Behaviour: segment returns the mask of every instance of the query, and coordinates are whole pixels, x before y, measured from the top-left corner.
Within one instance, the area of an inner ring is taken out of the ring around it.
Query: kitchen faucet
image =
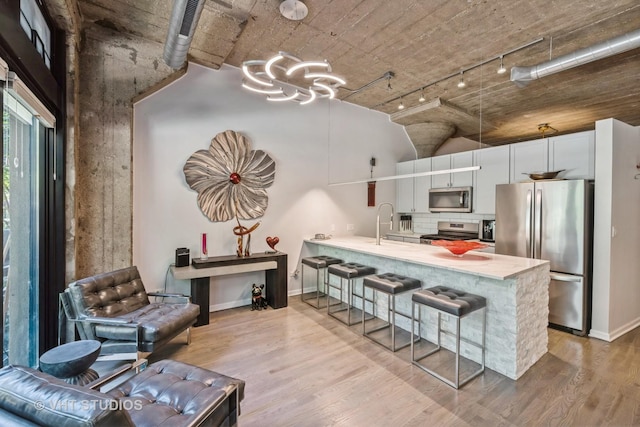
[[[390,226],[390,230],[393,230],[393,226],[394,210],[393,204],[388,202],[383,202],[385,203],[381,203],[378,207],[376,223],[376,245],[380,245],[380,211],[383,206],[386,205],[390,206],[391,210],[390,223],[389,221]]]

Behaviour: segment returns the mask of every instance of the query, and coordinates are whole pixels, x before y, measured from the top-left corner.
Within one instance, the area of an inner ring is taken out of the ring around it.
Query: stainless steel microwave
[[[472,187],[448,187],[444,188],[433,188],[429,190],[429,210],[434,213],[441,212],[472,212]]]

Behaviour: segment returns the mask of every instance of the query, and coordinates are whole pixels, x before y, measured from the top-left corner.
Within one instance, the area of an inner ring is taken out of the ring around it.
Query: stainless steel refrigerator
[[[549,260],[551,271],[549,289],[549,323],[579,335],[585,335],[590,327],[591,313],[591,294],[593,203],[593,182],[586,180],[544,180],[524,183],[496,185],[496,216],[495,231],[496,253],[524,257]]]

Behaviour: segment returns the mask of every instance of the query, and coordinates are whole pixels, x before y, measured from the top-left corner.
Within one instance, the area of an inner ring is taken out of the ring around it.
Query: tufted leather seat
[[[357,263],[351,262],[347,262],[339,264],[329,265],[327,269],[329,276],[334,275],[340,278],[339,285],[333,285],[329,279],[327,283],[330,290],[332,288],[338,291],[340,296],[335,303],[331,302],[332,297],[328,297],[327,310],[327,314],[333,317],[349,326],[362,321],[362,315],[357,312],[362,312],[361,308],[356,308],[355,303],[355,298],[360,299],[364,305],[364,294],[358,294],[355,288],[355,280],[376,273],[376,268]],[[343,279],[347,282],[345,299],[345,289],[343,285]]]
[[[456,316],[461,317],[486,306],[486,300],[484,297],[472,294],[442,286],[438,286],[418,291],[413,294],[412,299],[414,302],[429,306],[442,311]]]
[[[329,274],[333,274],[346,279],[350,279],[357,278],[371,274],[375,274],[376,270],[375,268],[357,263],[348,262],[336,265],[330,265],[328,268]]]
[[[149,295],[167,296],[164,294],[147,294],[136,265],[122,269],[85,278],[70,284],[65,293],[69,297],[62,300],[69,318],[76,321],[81,339],[96,339],[103,342],[103,354],[116,351],[126,343],[137,343],[136,350],[142,352],[151,352],[192,326],[199,315],[199,306],[188,302],[188,297],[173,294],[169,295],[183,298],[185,303],[150,302]]]
[[[204,425],[212,426],[236,425],[239,412],[239,404],[244,394],[244,381],[195,366],[171,360],[164,360],[151,365],[145,370],[133,376],[107,393],[101,393],[90,388],[68,384],[52,376],[26,367],[8,366],[0,370],[0,425],[102,426],[156,426],[160,425],[181,426]]]
[[[386,307],[387,315],[386,322],[379,326],[373,329],[367,330],[367,326],[368,322],[365,315],[365,310],[363,310],[362,317],[363,328],[362,332],[364,336],[394,352],[411,344],[409,339],[397,339],[397,333],[402,333],[401,329],[396,326],[396,316],[401,316],[405,318],[410,319],[412,315],[400,312],[396,306],[396,295],[413,289],[420,288],[421,284],[420,280],[393,273],[378,274],[366,276],[363,280],[363,289],[364,301],[363,305],[366,307],[366,302],[370,302],[372,307],[374,324],[380,322],[376,319],[378,291],[387,295],[387,303]],[[372,299],[366,298],[367,288],[372,289]],[[378,331],[384,331],[388,331],[383,334],[377,334]]]
[[[421,281],[417,279],[412,278],[392,273],[386,273],[369,276],[364,279],[364,285],[389,294],[395,294],[418,288],[421,286]]]
[[[334,257],[323,255],[319,255],[317,256],[303,258],[301,266],[302,270],[302,281],[301,286],[302,290],[301,295],[301,300],[316,308],[322,308],[326,306],[327,286],[328,277],[327,272],[327,267],[331,265],[343,263],[343,260]],[[305,292],[305,280],[304,267],[307,266],[316,270],[315,290],[309,292]],[[323,277],[321,279],[321,272]]]
[[[418,314],[418,340],[411,339],[411,362],[415,365],[451,386],[457,389],[484,372],[485,362],[486,298],[443,286],[437,286],[414,292],[412,296],[412,337],[415,320],[416,306]],[[453,377],[439,373],[432,367],[425,365],[422,361],[441,350],[441,334],[453,336],[456,344],[449,349],[455,353],[455,367]],[[420,323],[421,325],[421,306],[427,306],[436,310],[437,316],[436,324],[437,330],[435,348],[421,355],[417,355],[415,343],[421,341]],[[480,350],[481,354],[481,361],[478,369],[468,374],[465,378],[461,378],[460,362],[461,356],[461,341]],[[482,310],[481,341],[475,341],[461,338],[461,319],[478,310]],[[443,329],[441,323],[441,313],[445,313],[454,319],[455,325],[450,328],[452,330]]]

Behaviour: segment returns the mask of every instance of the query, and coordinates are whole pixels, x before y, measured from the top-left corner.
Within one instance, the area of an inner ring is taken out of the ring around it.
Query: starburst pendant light
[[[268,60],[251,60],[243,62],[242,71],[246,78],[241,82],[244,88],[255,92],[267,95],[267,101],[293,101],[298,102],[302,105],[307,105],[319,98],[326,98],[333,99],[337,94],[339,87],[347,83],[344,79],[332,73],[331,64],[327,61],[304,61],[295,55],[282,51]],[[285,89],[278,84],[291,80],[309,82],[309,86],[305,88],[300,87],[296,89]]]

